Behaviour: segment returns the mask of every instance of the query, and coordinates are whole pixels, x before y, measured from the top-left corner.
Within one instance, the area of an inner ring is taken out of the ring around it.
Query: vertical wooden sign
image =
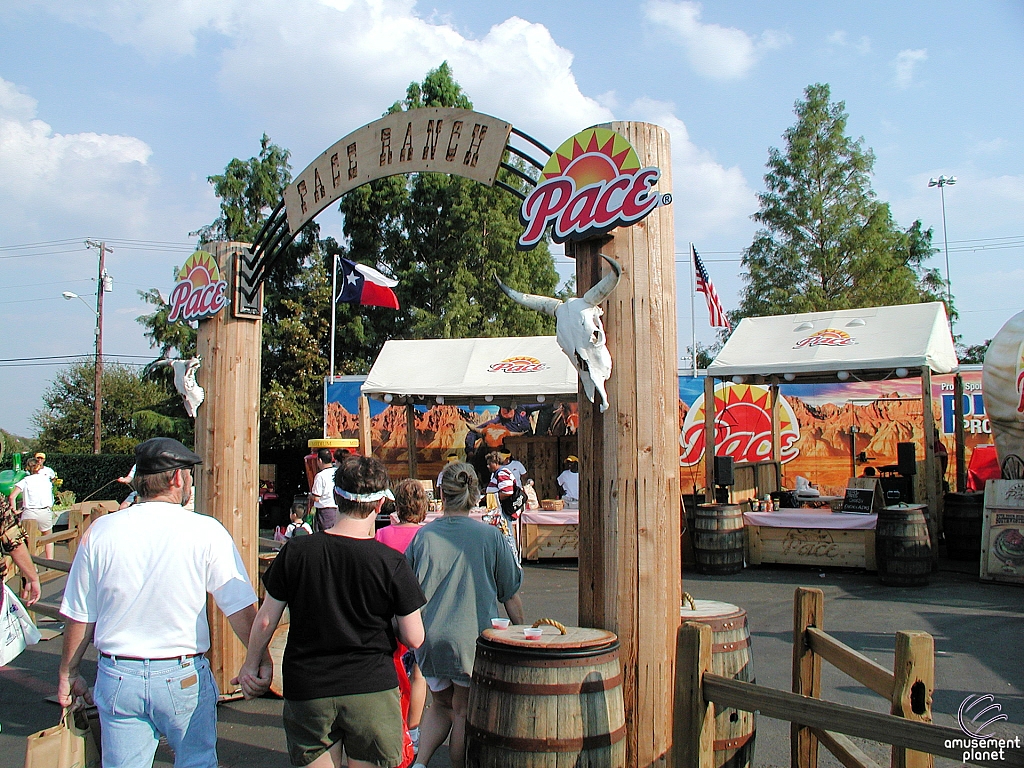
[[[205,400],[197,412],[195,425],[196,451],[204,459],[196,474],[196,511],[217,518],[232,536],[254,586],[258,572],[259,409],[262,323],[260,318],[236,318],[231,311],[223,311],[199,323],[197,350],[203,361],[197,379],[205,391]],[[225,615],[209,600],[208,607],[211,635],[211,668],[222,695],[234,690],[229,682],[244,661],[244,646],[234,635]],[[208,243],[204,248],[214,256],[229,285],[234,285],[237,256],[249,244],[230,242]]]
[[[618,286],[603,306],[607,341],[614,367],[607,385],[610,406],[604,414],[580,394],[579,452],[582,460],[580,496],[579,623],[616,632],[622,642],[628,766],[669,765],[671,757],[675,673],[674,660],[681,599],[677,356],[673,211],[670,206],[658,208],[639,224],[612,230],[607,236],[574,244],[579,294],[598,282],[607,267],[597,254],[601,252],[619,261],[623,270]],[[625,137],[637,151],[641,165],[661,168],[658,192],[671,193],[671,158],[669,133],[659,126],[635,122],[618,122],[605,126]]]

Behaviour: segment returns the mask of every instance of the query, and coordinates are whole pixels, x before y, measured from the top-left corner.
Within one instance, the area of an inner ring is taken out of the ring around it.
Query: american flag
[[[694,247],[691,243],[691,251],[695,266],[696,284],[696,290],[705,295],[709,312],[710,323],[711,327],[722,327],[731,330],[731,326],[704,265]]]

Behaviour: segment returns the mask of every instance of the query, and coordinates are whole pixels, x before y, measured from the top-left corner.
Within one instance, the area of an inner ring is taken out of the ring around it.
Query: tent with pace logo
[[[362,394],[391,403],[416,403],[443,398],[446,403],[456,405],[492,403],[498,405],[536,400],[542,395],[544,400],[575,400],[578,388],[577,372],[559,346],[554,336],[533,337],[445,339],[433,340],[390,340],[386,342],[361,388]]]

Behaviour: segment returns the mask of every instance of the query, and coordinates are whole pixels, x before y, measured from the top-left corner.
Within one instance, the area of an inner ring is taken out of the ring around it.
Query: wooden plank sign
[[[845,495],[841,511],[844,513],[871,514],[874,507],[875,489],[846,488]]]

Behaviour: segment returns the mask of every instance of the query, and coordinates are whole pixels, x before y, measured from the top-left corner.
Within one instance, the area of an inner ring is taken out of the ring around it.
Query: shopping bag
[[[40,636],[27,611],[10,588],[4,583],[0,603],[0,667],[12,662],[28,645],[39,643]]]
[[[66,707],[59,725],[38,732],[27,737],[26,754],[24,768],[100,768],[99,754],[85,715],[83,711],[73,712]]]

